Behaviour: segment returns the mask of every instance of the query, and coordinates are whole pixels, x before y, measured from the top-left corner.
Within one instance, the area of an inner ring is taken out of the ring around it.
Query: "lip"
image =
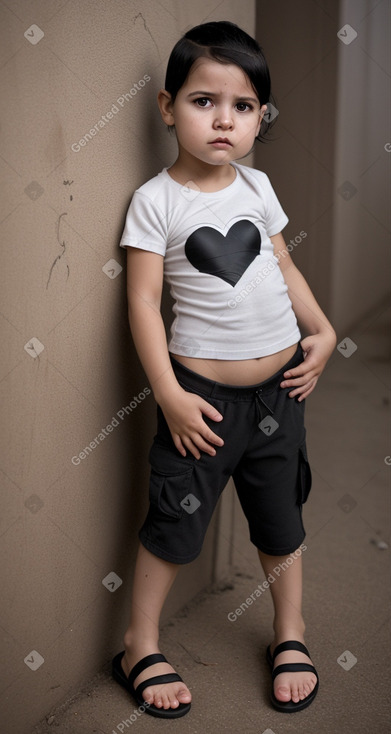
[[[232,147],[232,143],[230,142],[228,138],[220,138],[220,137],[210,142],[209,144],[217,147],[221,147],[223,148],[228,147]]]

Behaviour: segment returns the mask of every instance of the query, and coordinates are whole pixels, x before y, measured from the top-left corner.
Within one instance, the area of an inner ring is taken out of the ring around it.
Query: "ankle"
[[[279,642],[290,640],[299,640],[304,639],[305,629],[306,629],[304,621],[302,617],[293,623],[292,621],[286,622],[275,619],[273,625],[275,640]]]
[[[128,629],[125,633],[123,640],[123,642],[126,652],[130,652],[136,649],[154,650],[158,649],[159,636],[154,632],[153,634],[146,632]]]

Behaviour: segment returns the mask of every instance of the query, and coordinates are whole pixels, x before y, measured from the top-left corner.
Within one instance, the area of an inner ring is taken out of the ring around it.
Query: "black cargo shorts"
[[[139,533],[140,541],[153,554],[167,561],[178,564],[189,563],[199,555],[207,528],[218,500],[228,480],[232,476],[240,503],[248,522],[251,542],[264,553],[272,555],[288,555],[299,547],[305,536],[302,518],[302,505],[307,499],[311,486],[311,473],[306,450],[304,419],[305,402],[289,397],[290,388],[280,388],[284,372],[303,361],[303,350],[299,344],[296,353],[283,368],[266,380],[256,385],[246,386],[227,385],[210,380],[185,367],[172,357],[172,365],[178,381],[185,390],[196,393],[217,409],[223,416],[223,421],[216,422],[204,416],[205,421],[215,433],[223,438],[224,446],[216,447],[216,456],[211,456],[203,452],[197,461],[187,449],[187,457],[181,456],[175,446],[161,408],[157,408],[158,427],[149,456],[151,467],[149,494],[150,504],[146,519]]]

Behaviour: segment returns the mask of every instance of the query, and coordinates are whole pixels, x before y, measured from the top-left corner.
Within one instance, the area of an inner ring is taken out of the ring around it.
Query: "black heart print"
[[[254,259],[260,253],[261,243],[261,237],[258,228],[248,220],[241,220],[232,225],[225,236],[213,228],[206,226],[195,230],[188,238],[185,245],[185,252],[189,261],[198,271],[218,277],[234,287]]]

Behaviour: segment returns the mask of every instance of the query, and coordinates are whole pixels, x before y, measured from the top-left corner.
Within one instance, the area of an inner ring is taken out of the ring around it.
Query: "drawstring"
[[[270,415],[273,415],[273,411],[266,403],[261,396],[262,390],[262,388],[260,388],[255,391],[256,404],[258,420],[258,424],[262,421],[264,416],[263,415],[262,405],[264,406]]]

